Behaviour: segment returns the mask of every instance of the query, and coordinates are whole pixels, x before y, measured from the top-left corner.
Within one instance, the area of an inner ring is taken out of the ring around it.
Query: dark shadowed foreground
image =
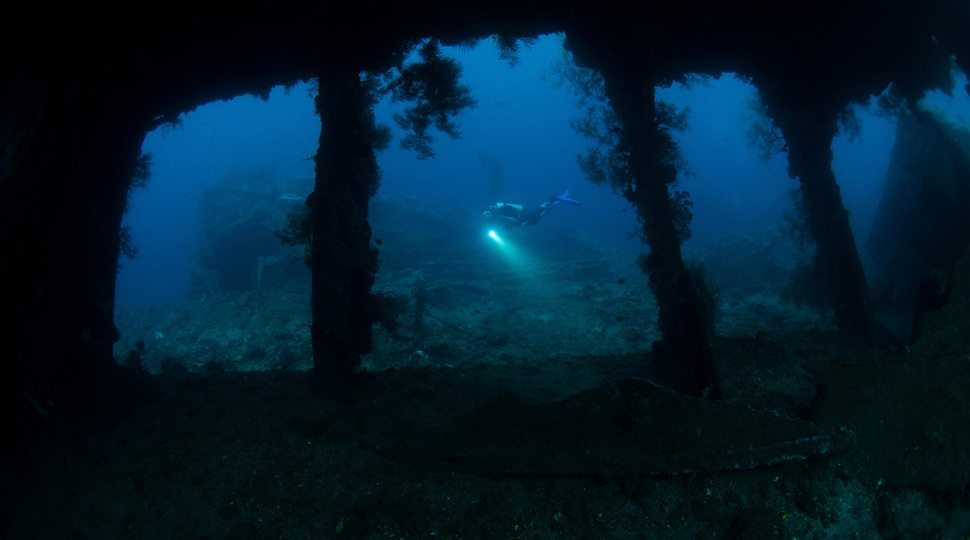
[[[727,382],[737,400],[718,403],[677,394],[622,375],[643,375],[641,357],[580,358],[532,365],[409,368],[378,372],[347,394],[331,395],[314,392],[309,375],[296,372],[207,373],[157,376],[144,382],[143,402],[119,423],[78,439],[70,429],[59,430],[6,490],[7,521],[11,538],[418,538],[693,537],[843,538],[927,534],[956,537],[970,528],[970,455],[965,427],[970,421],[970,357],[925,349],[908,355],[836,354],[807,344],[799,345],[737,341],[720,345],[749,366],[741,379]],[[802,411],[806,420],[773,412],[772,403],[798,399],[782,393],[744,400],[779,364],[800,362],[825,364],[818,376],[823,392]]]

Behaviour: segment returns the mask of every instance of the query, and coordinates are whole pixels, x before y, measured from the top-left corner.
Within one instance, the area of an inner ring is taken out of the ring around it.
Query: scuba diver
[[[532,211],[528,211],[524,205],[501,202],[497,202],[489,206],[486,210],[482,212],[482,216],[488,224],[498,226],[516,226],[535,225],[549,212],[561,203],[573,206],[581,206],[581,203],[569,197],[568,190],[560,196],[551,198]]]

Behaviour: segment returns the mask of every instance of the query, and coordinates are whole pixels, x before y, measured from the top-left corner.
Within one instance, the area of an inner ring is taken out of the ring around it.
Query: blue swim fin
[[[583,204],[573,199],[569,198],[569,190],[566,190],[562,195],[556,198],[557,202],[562,202],[572,206],[580,206]]]

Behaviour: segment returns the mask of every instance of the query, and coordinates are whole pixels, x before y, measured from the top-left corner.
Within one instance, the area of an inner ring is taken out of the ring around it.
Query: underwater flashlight
[[[493,240],[499,245],[504,245],[504,241],[503,240],[494,229],[488,231],[488,236]]]

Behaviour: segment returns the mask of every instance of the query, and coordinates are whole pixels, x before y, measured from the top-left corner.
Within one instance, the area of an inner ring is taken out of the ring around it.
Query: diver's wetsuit
[[[485,211],[482,214],[485,219],[496,223],[496,224],[517,226],[532,225],[537,223],[559,202],[558,198],[554,198],[549,201],[543,203],[535,210],[531,211],[527,211],[523,205],[500,202],[492,205]]]

